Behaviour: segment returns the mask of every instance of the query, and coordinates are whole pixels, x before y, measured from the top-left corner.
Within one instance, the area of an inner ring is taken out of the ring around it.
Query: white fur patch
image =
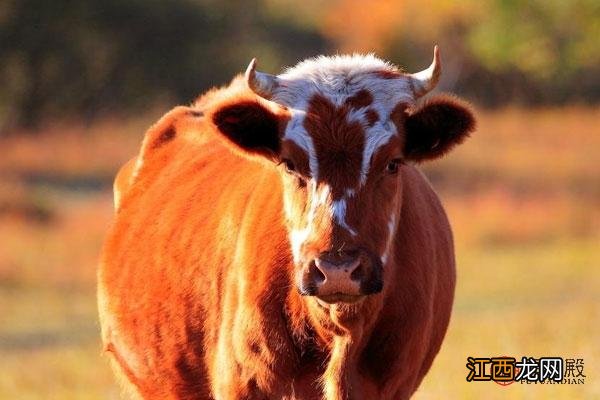
[[[341,227],[345,229],[355,237],[358,233],[348,225],[345,219],[346,215],[347,204],[345,199],[339,199],[341,200],[336,200],[332,202],[331,211],[332,209],[332,215],[335,220]]]
[[[280,83],[273,95],[272,100],[291,109],[292,117],[286,128],[284,139],[292,140],[307,152],[309,160],[312,177],[318,180],[319,166],[312,139],[304,127],[304,121],[309,101],[316,94],[324,96],[337,106],[341,106],[346,100],[362,90],[367,90],[373,97],[373,103],[367,107],[353,110],[349,113],[349,122],[358,121],[363,125],[365,132],[365,148],[361,168],[360,183],[364,185],[368,174],[372,156],[382,146],[386,144],[393,135],[397,134],[395,126],[389,119],[392,110],[399,102],[414,103],[415,100],[407,77],[401,73],[397,67],[370,54],[366,55],[355,54],[329,57],[322,56],[304,61],[286,71],[278,76]],[[375,109],[381,120],[371,126],[367,123],[365,112],[368,108]],[[380,72],[399,74],[398,79],[386,79],[380,76]]]
[[[311,232],[311,224],[305,228],[298,230],[292,230],[290,233],[290,239],[292,250],[292,254],[295,262],[298,263],[300,260],[301,252],[301,248],[308,238]]]
[[[370,168],[370,164],[373,156],[377,150],[389,142],[392,137],[397,134],[397,131],[394,124],[390,121],[386,121],[385,123],[377,123],[370,129],[366,131],[366,138],[361,167],[360,180],[361,185],[365,185]]]
[[[318,209],[324,207],[329,210],[330,216],[338,225],[348,231],[351,235],[356,236],[357,232],[346,222],[347,198],[336,200],[331,200],[331,188],[327,185],[322,185],[317,189],[315,181],[311,179],[310,183],[311,187],[311,192],[309,200],[310,204],[308,213],[307,214],[304,228],[291,230],[290,237],[292,252],[295,262],[299,262],[301,254],[302,245],[307,241],[314,229],[314,220]],[[284,204],[286,212],[290,218],[291,209],[288,204]],[[347,192],[354,194],[351,188]]]
[[[390,217],[388,221],[388,237],[386,242],[386,246],[383,254],[381,258],[382,263],[385,265],[387,261],[389,256],[389,252],[395,236],[396,227],[397,219],[394,212]]]
[[[309,210],[307,216],[306,226],[304,228],[291,230],[290,235],[290,239],[292,250],[292,254],[295,262],[298,263],[301,258],[301,251],[302,245],[306,242],[313,230],[313,225],[317,208],[326,204],[330,193],[330,189],[328,185],[324,185],[318,190],[315,179],[310,181],[311,189],[311,194],[309,199],[310,203]],[[289,210],[288,205],[285,210]]]
[[[291,118],[287,126],[283,139],[292,141],[306,152],[309,162],[309,167],[311,175],[314,179],[318,179],[318,161],[312,138],[304,128],[303,123],[306,112],[302,110],[295,109],[291,111]]]

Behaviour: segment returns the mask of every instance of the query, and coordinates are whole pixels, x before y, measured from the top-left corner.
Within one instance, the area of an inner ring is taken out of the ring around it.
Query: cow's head
[[[322,57],[305,61],[277,77],[255,71],[255,60],[251,62],[245,76],[253,97],[237,96],[222,104],[210,113],[210,117],[217,128],[239,152],[251,157],[269,160],[277,166],[283,180],[284,207],[295,268],[294,273],[297,289],[302,295],[315,296],[326,303],[353,302],[364,296],[380,292],[383,288],[386,265],[391,265],[391,247],[399,221],[402,199],[402,170],[406,162],[418,162],[439,157],[463,140],[474,127],[474,118],[466,105],[450,96],[433,97],[417,105],[417,100],[436,85],[441,71],[439,54],[436,46],[433,62],[429,68],[416,74],[405,74],[390,64],[371,56]]]

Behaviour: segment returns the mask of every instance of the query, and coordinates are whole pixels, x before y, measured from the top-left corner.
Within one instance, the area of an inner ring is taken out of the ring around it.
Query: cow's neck
[[[376,296],[366,299],[358,305],[330,306],[319,304],[315,298],[299,298],[301,309],[295,310],[307,317],[313,335],[317,335],[315,339],[328,354],[328,360],[326,369],[322,377],[322,382],[325,398],[329,400],[344,400],[353,399],[352,393],[361,393],[361,387],[363,380],[359,373],[357,366],[362,352],[369,340],[378,315],[382,305],[382,299]]]
[[[357,370],[357,364],[360,352],[364,346],[361,334],[354,331],[352,335],[334,336],[331,343],[330,356],[327,367],[322,379],[325,398],[328,400],[342,400],[351,399],[351,394],[356,392],[360,393],[360,377]]]

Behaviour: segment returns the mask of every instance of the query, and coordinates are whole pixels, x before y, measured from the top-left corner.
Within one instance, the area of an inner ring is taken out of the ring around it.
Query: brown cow
[[[322,57],[305,61],[277,77],[256,71],[253,60],[244,78],[236,78],[229,87],[209,92],[190,107],[176,107],[147,131],[139,156],[121,170],[115,184],[116,219],[105,244],[99,272],[99,305],[104,346],[125,386],[135,397],[154,399],[405,399],[417,389],[439,349],[450,318],[455,284],[455,268],[451,229],[438,197],[413,163],[441,156],[463,140],[474,129],[474,118],[466,105],[450,96],[438,96],[417,104],[417,99],[435,86],[441,70],[437,47],[431,67],[419,73],[410,75],[372,56]]]

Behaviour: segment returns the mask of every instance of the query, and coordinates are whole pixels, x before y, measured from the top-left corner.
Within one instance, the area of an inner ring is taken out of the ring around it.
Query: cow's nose
[[[360,289],[362,274],[361,272],[362,268],[359,257],[339,256],[332,257],[330,254],[321,254],[311,265],[315,272],[311,275],[315,277],[314,282],[318,297],[334,295],[360,295]]]

